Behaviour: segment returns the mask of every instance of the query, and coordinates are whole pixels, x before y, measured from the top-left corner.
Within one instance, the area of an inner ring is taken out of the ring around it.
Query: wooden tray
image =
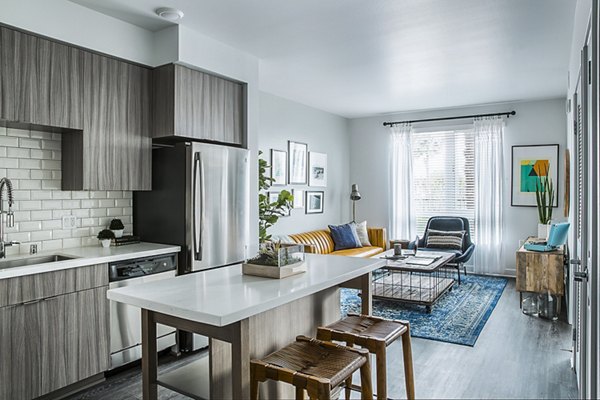
[[[307,268],[305,262],[301,262],[283,267],[279,267],[242,263],[242,274],[257,276],[276,279],[280,279],[306,272]]]

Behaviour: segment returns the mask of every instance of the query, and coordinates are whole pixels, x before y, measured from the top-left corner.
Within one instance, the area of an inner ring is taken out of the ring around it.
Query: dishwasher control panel
[[[176,254],[170,254],[168,255],[159,256],[148,258],[127,260],[120,262],[109,264],[109,281],[112,282],[146,276],[160,273],[168,271],[176,270]]]

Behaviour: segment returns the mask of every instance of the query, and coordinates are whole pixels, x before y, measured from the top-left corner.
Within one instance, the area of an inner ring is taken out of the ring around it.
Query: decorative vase
[[[114,234],[116,239],[117,238],[121,238],[123,236],[124,230],[125,229],[116,230],[112,230],[111,228],[111,230]]]
[[[111,239],[102,239],[104,240],[100,240],[101,244],[103,248],[109,248],[111,244]]]
[[[541,239],[547,240],[549,233],[550,228],[550,224],[544,224],[538,223],[538,226],[537,237]]]

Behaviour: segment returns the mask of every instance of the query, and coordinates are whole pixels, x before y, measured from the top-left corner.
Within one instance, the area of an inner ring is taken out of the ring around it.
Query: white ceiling
[[[153,10],[161,6],[173,6],[185,12],[182,24],[260,58],[260,82],[261,90],[343,116],[354,117],[402,111],[453,107],[476,104],[566,96],[568,62],[576,0],[252,0],[71,0],[74,2],[151,30],[158,30],[169,25],[154,15]]]

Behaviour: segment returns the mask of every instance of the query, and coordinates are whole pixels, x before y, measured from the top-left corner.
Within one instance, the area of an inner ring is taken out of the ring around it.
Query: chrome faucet
[[[6,220],[6,227],[14,227],[14,214],[12,210],[13,200],[13,192],[11,180],[5,177],[0,180],[0,258],[6,258],[6,247],[15,245],[21,243],[15,241],[5,242],[4,239],[5,232],[4,231],[4,224]],[[8,199],[8,210],[6,213],[4,210],[4,203],[3,194],[5,186],[7,191]]]

